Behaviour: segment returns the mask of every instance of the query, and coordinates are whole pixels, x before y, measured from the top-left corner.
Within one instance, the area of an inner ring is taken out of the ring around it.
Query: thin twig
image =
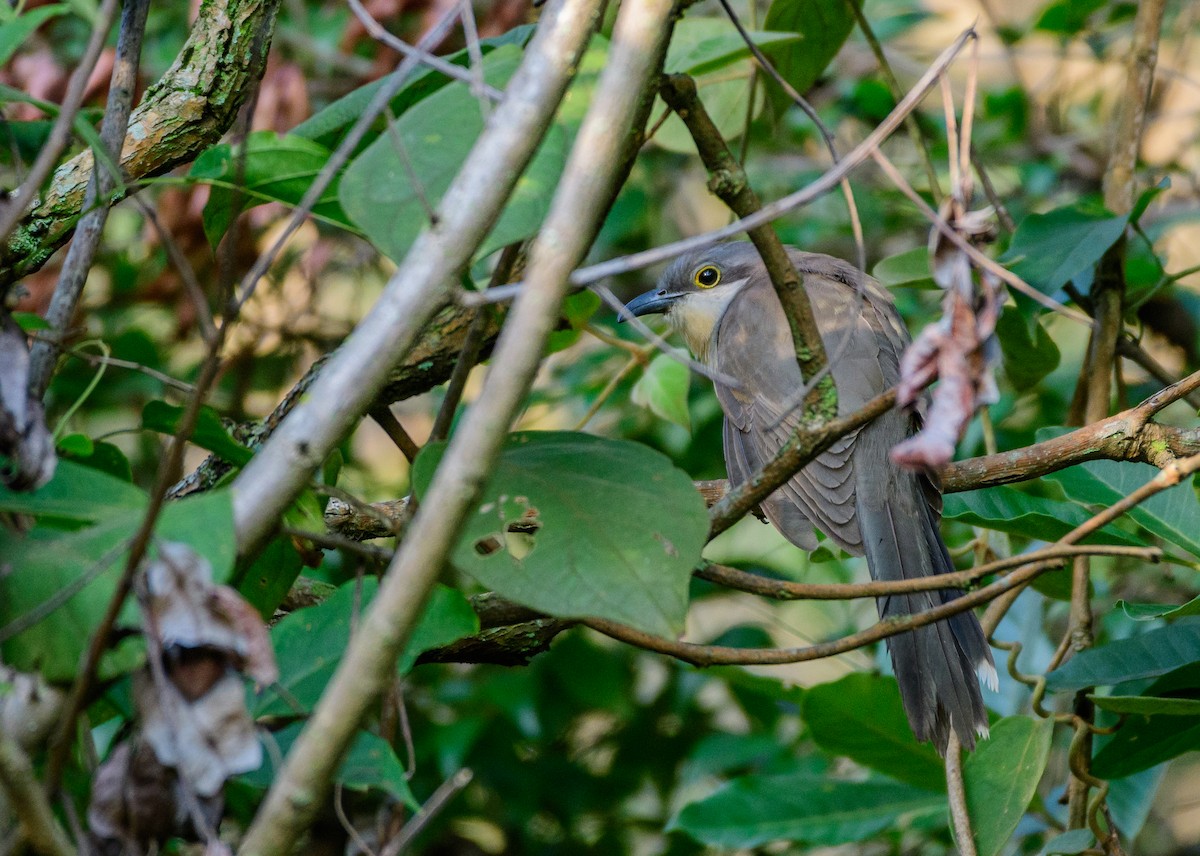
[[[34,849],[48,856],[75,856],[75,849],[59,824],[43,791],[38,785],[38,780],[32,762],[15,740],[0,731],[0,785],[8,799],[8,805],[19,822],[21,832]]]
[[[514,307],[497,348],[489,383],[457,432],[365,616],[243,840],[241,851],[246,856],[287,852],[310,823],[363,716],[392,680],[398,657],[460,531],[463,518],[482,485],[540,358],[542,347],[561,303],[561,281],[586,250],[572,239],[585,228],[575,207],[560,211],[563,193],[579,192],[578,153],[592,148],[599,157],[611,157],[610,146],[619,144],[618,121],[605,115],[607,144],[595,145],[595,118],[601,105],[611,102],[604,82],[615,71],[628,72],[621,20],[641,10],[634,0],[621,7],[611,57],[573,150],[544,228],[559,236],[560,270],[548,268],[535,249],[530,265],[530,282],[542,281],[553,292],[547,306],[537,299],[539,288]],[[473,191],[469,205],[451,189],[445,198],[462,206],[446,205],[444,225],[455,241],[453,245],[438,232],[424,232],[409,255],[428,265],[428,271],[405,271],[397,290],[431,298],[420,282],[427,275],[440,289],[429,309],[448,293],[448,279],[471,255],[544,134],[597,21],[598,0],[551,0],[543,10],[538,29],[509,85],[509,95],[487,127],[454,184]],[[239,540],[246,543],[273,524],[279,506],[277,494],[292,487],[281,479],[295,466],[292,449],[282,442],[304,405],[294,411],[255,459],[260,461],[273,445],[285,453],[282,470],[269,470],[270,515],[263,521],[239,520]],[[346,369],[361,375],[363,358],[377,364],[389,348],[367,337],[365,353],[349,340],[339,354]],[[592,179],[616,172],[612,160],[588,165],[587,188],[596,199]],[[356,381],[370,395],[385,373]],[[314,389],[336,374],[336,357],[327,364]],[[621,78],[626,98],[640,94],[642,86]],[[410,318],[417,325],[407,333],[409,342],[427,318]],[[655,24],[665,31],[667,7]],[[373,324],[369,315],[355,333]]]
[[[50,381],[69,325],[74,315],[103,232],[109,210],[111,192],[120,180],[105,169],[97,168],[92,173],[82,205],[87,212],[78,224],[45,316],[55,335],[38,340],[31,349],[29,383],[31,394],[41,399]],[[143,35],[145,30],[149,0],[128,0],[123,5],[116,52],[107,101],[100,131],[100,140],[105,154],[96,153],[97,164],[102,156],[116,164],[120,162],[136,88]],[[8,231],[0,228],[0,244],[9,235]]]
[[[369,415],[393,442],[402,453],[410,464],[414,461],[421,448],[415,443],[389,407],[381,405],[370,410]]]
[[[398,856],[414,841],[416,837],[441,811],[451,799],[469,785],[474,775],[470,769],[463,768],[441,784],[420,809],[404,826],[398,835],[388,842],[381,852],[379,856]]]
[[[104,0],[99,7],[89,41],[70,79],[63,102],[46,141],[17,192],[0,204],[0,247],[4,245],[54,167],[70,139],[72,127],[82,103],[87,84],[95,67],[110,31],[117,6],[116,0]]]
[[[326,162],[291,213],[287,223],[271,245],[258,258],[243,278],[239,290],[239,305],[244,304],[252,295],[259,280],[264,276],[287,242],[322,196],[334,178],[351,157],[372,125],[415,71],[429,56],[425,49],[441,42],[457,22],[457,8],[451,8],[425,33],[414,49],[411,45],[395,71],[377,91]]]
[[[857,146],[814,182],[795,192],[772,202],[765,203],[757,213],[738,219],[726,226],[709,232],[618,258],[580,268],[572,274],[570,282],[577,287],[585,287],[609,277],[638,270],[668,261],[682,254],[706,247],[772,221],[797,208],[810,203],[838,185],[842,178],[864,162],[919,104],[926,94],[936,83],[968,41],[976,37],[974,29],[970,28],[959,35],[951,45],[940,55],[887,117]],[[473,300],[464,300],[464,304],[502,302],[513,299],[521,288],[521,283],[477,295]]]
[[[978,856],[973,830],[967,805],[965,787],[963,776],[961,744],[957,734],[951,728],[944,759],[944,764],[950,810],[955,840],[961,856]]]

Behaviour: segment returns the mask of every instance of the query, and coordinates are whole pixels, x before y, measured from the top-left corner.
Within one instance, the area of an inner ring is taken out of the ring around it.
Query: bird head
[[[766,276],[765,268],[755,247],[746,241],[716,245],[681,255],[665,270],[654,289],[635,297],[625,307],[634,316],[663,314],[672,328],[681,333],[691,351],[698,359],[707,362],[714,329],[733,298],[746,284]]]

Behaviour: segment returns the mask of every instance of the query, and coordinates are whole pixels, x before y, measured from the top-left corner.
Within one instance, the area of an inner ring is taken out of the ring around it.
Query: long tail
[[[965,748],[974,749],[976,735],[987,736],[988,721],[979,686],[980,677],[995,690],[996,672],[981,625],[971,611],[888,638],[889,649],[907,717],[918,740],[931,740],[944,756],[951,728]],[[936,515],[922,496],[915,477],[904,473],[885,501],[873,502],[860,491],[857,511],[868,563],[874,579],[901,581],[955,570],[939,531]],[[880,598],[876,602],[881,618],[919,612],[960,597],[962,590],[946,589]]]

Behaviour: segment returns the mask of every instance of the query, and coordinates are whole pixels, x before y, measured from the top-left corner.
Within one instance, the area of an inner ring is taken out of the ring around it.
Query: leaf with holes
[[[474,509],[468,516],[462,539],[453,553],[453,564],[503,596],[539,610],[561,617],[596,616],[618,621],[658,635],[673,636],[682,631],[690,576],[707,536],[708,522],[704,504],[688,476],[659,453],[639,444],[568,432],[521,432],[510,436]],[[444,443],[428,445],[414,463],[413,483],[419,497],[425,496],[445,449]]]

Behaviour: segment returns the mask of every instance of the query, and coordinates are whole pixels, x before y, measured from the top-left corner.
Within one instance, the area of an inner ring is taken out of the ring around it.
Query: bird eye
[[[701,288],[711,288],[717,285],[720,281],[721,277],[721,273],[719,269],[712,265],[706,265],[695,272],[694,279],[695,285]]]

